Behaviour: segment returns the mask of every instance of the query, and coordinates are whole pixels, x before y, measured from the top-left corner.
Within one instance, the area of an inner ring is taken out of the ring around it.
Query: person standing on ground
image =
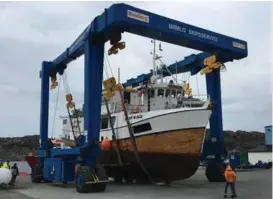
[[[11,183],[9,184],[14,184],[16,179],[19,174],[19,170],[16,163],[12,166],[11,170],[12,172],[12,176]]]
[[[232,170],[231,166],[227,166],[226,171],[225,169],[224,176],[226,181],[225,188],[225,193],[224,198],[227,198],[227,190],[230,185],[232,193],[231,199],[232,198],[236,198],[237,196],[235,189],[236,175],[236,173]]]

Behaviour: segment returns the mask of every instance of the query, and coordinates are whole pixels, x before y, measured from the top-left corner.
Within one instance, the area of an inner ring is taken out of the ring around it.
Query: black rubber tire
[[[92,175],[92,170],[87,166],[79,166],[78,170],[77,171],[75,181],[76,187],[76,191],[79,193],[97,192],[101,192],[105,191],[107,182],[96,183],[84,184],[81,185],[77,183],[77,178],[79,175],[82,176],[84,183],[87,182],[94,182],[94,179]],[[108,180],[108,177],[105,170],[103,166],[99,164],[97,164],[94,170],[97,176],[101,181],[105,181]]]
[[[78,184],[77,177],[80,176],[83,178],[84,183],[87,182],[92,182],[93,180],[92,174],[90,168],[87,166],[79,166],[77,172],[75,176],[75,180],[76,190],[78,193],[86,193],[90,191],[91,193],[92,189],[92,184]]]
[[[108,177],[104,168],[101,164],[96,164],[95,171],[96,174],[98,178],[102,181],[108,181]],[[104,192],[106,188],[107,182],[100,182],[102,183],[92,184],[92,191],[95,192]]]
[[[40,183],[41,182],[41,178],[38,176],[31,176],[31,182],[34,183]]]
[[[223,164],[216,162],[209,162],[211,163],[207,163],[209,164],[207,165],[205,174],[207,178],[210,182],[223,182],[225,181],[224,174],[224,168]]]
[[[32,169],[31,179],[32,183],[39,183],[41,182],[43,178],[42,173],[42,169],[38,163],[37,165],[35,165]]]
[[[266,169],[271,169],[272,167],[272,162],[270,162],[266,164]]]

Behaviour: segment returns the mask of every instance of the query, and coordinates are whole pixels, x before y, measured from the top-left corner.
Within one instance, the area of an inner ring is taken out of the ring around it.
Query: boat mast
[[[153,52],[150,53],[153,55],[153,76],[156,76],[157,74],[156,65],[155,61],[156,63],[156,40],[154,39],[150,41],[153,43]]]
[[[162,74],[158,75],[157,70],[156,64],[156,60],[158,60],[158,58],[161,62],[160,58],[162,58],[162,56],[158,56],[156,52],[156,40],[154,39],[150,41],[152,42],[150,43],[153,43],[153,51],[151,53],[153,56],[153,71],[152,76],[154,81],[156,82],[156,81],[159,77],[159,75],[161,79],[161,83],[163,83],[163,78]],[[162,51],[161,44],[160,42],[159,47],[159,51]]]

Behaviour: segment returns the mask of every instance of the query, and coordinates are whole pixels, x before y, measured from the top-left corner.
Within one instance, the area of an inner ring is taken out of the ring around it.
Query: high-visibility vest
[[[236,181],[236,176],[235,172],[231,169],[229,168],[225,170],[224,175],[227,182],[232,183]]]
[[[9,169],[9,167],[7,163],[6,162],[4,163],[3,164],[1,168],[4,168]]]

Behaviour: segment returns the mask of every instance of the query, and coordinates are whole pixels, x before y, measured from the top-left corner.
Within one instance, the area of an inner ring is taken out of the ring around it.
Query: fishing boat
[[[211,113],[209,96],[205,95],[193,96],[189,84],[185,82],[179,83],[176,79],[164,80],[162,75],[159,71],[163,71],[166,67],[162,64],[156,68],[156,62],[159,58],[156,54],[154,49],[153,64],[153,75],[149,81],[136,87],[120,91],[116,90],[111,98],[105,101],[103,96],[101,102],[101,119],[100,134],[101,140],[107,139],[112,142],[114,133],[116,141],[112,144],[112,148],[108,150],[103,150],[99,161],[104,165],[109,176],[116,175],[115,166],[119,164],[117,150],[119,152],[122,162],[130,168],[135,174],[140,176],[143,169],[154,179],[162,179],[169,182],[177,180],[183,180],[192,176],[197,170],[199,166],[202,152],[206,129]],[[84,120],[83,115],[83,109],[78,109],[69,116],[61,116],[63,123],[63,129],[61,137],[66,145],[73,147],[75,144],[74,138],[78,136],[84,134],[83,127]],[[132,127],[133,137],[130,133],[130,129],[128,124]],[[126,120],[126,114],[128,115],[129,123]],[[139,161],[136,156],[136,152],[139,157]],[[136,143],[135,148],[133,140]]]

